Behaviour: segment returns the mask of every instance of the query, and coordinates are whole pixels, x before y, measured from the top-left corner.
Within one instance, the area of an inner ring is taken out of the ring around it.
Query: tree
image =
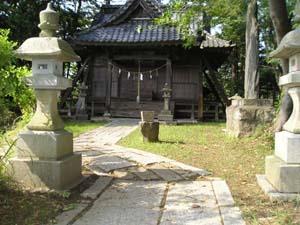
[[[283,37],[290,31],[291,31],[292,27],[288,14],[286,2],[285,0],[269,0],[269,5],[270,15],[275,31],[276,35],[276,39],[277,45],[279,45]],[[281,63],[283,74],[284,74],[288,73],[288,60],[286,59],[287,60],[282,60]]]
[[[269,0],[270,12],[270,16],[272,20],[276,35],[277,46],[278,45],[279,45],[282,39],[292,28],[292,27],[288,14],[286,2],[285,0]],[[292,112],[293,106],[292,100],[286,90],[282,98],[279,114],[278,114],[276,123],[275,127],[275,131],[277,131],[277,132],[281,131],[283,126],[289,118]],[[288,73],[288,71],[289,63],[287,59],[282,59],[281,62],[282,73],[284,74]]]
[[[257,0],[250,0],[248,4],[247,14],[246,33],[246,48],[245,67],[245,71],[244,94],[245,99],[259,99],[259,84],[258,61],[258,35],[257,12]]]

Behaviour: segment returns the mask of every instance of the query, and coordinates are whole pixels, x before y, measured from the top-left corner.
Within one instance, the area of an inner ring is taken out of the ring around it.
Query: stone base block
[[[19,133],[18,139],[16,143],[16,154],[18,158],[28,157],[33,158],[45,159],[49,160],[53,159],[55,160],[60,159],[68,155],[72,154],[73,150],[73,137],[72,133],[70,133],[64,130],[60,131],[35,131],[27,130]]]
[[[279,132],[275,133],[275,155],[287,163],[300,163],[300,148],[299,150],[300,142],[300,134],[296,134],[285,131],[281,131],[283,132]]]
[[[271,201],[290,201],[297,200],[300,198],[300,194],[298,193],[288,193],[278,192],[267,179],[265,175],[257,174],[256,176],[258,185],[259,185],[264,192],[269,197]]]
[[[73,154],[63,159],[58,161],[50,160],[42,160],[26,158],[14,158],[10,160],[9,174],[18,182],[23,186],[32,190],[37,191],[47,191],[52,189],[57,190],[67,190],[75,186],[80,182],[82,178],[81,173],[81,155]]]
[[[104,118],[109,119],[112,117],[111,113],[107,112],[106,111],[103,115]]]
[[[89,115],[87,114],[78,114],[75,116],[76,120],[89,120]]]
[[[174,117],[171,113],[171,111],[165,111],[161,112],[158,116],[158,120],[161,121],[173,121]]]
[[[300,191],[300,164],[288,164],[276,156],[267,156],[265,165],[266,177],[268,180],[274,187],[278,192],[289,193],[299,193]]]
[[[274,109],[271,105],[272,101],[267,99],[238,99],[236,100],[232,100],[232,105],[226,108],[226,120],[227,118],[226,126],[226,130],[229,135],[237,137],[248,136],[252,135],[255,131],[257,126],[261,124],[271,123],[274,117],[274,113],[275,113]]]
[[[157,122],[140,122],[140,124],[141,132],[143,136],[143,140],[147,142],[157,142],[159,139],[159,123]]]

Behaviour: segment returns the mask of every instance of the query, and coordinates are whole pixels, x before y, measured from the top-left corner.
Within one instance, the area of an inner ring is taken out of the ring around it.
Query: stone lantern
[[[169,122],[173,121],[173,117],[172,113],[170,109],[170,102],[172,90],[166,82],[163,89],[162,88],[164,103],[164,107],[163,109],[158,116],[158,120],[161,121]]]
[[[58,98],[61,90],[71,87],[71,81],[62,76],[63,70],[63,62],[68,62],[79,61],[80,57],[76,55],[69,44],[63,40],[54,36],[59,25],[59,17],[58,13],[54,11],[49,3],[46,9],[40,12],[40,22],[39,26],[41,32],[39,37],[30,38],[25,41],[16,52],[17,57],[25,60],[32,61],[32,76],[27,79],[28,84],[33,88],[36,96],[37,102],[36,112],[27,126],[26,129],[19,133],[18,139],[16,143],[16,157],[10,160],[11,171],[13,178],[27,188],[38,190],[47,190],[51,189],[60,190],[68,189],[77,184],[81,179],[81,155],[73,154],[73,139],[72,134],[64,130],[64,125],[62,120],[59,115],[57,107]]]
[[[293,111],[287,122],[283,126],[283,131],[275,133],[275,154],[271,156],[266,156],[265,175],[257,175],[258,181],[260,185],[270,197],[276,199],[289,200],[297,197],[296,193],[300,193],[300,28],[297,29],[290,32],[284,37],[276,50],[271,53],[272,58],[289,59],[289,73],[279,78],[279,85],[287,90],[293,101]],[[296,8],[296,14],[295,21],[300,23],[300,2],[298,1]]]

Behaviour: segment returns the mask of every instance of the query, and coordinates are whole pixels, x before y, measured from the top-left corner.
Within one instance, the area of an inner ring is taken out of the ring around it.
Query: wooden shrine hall
[[[90,28],[79,33],[73,37],[72,43],[77,53],[81,56],[83,64],[79,81],[86,87],[85,102],[90,115],[95,116],[106,114],[115,117],[140,117],[140,110],[153,110],[157,115],[163,108],[162,90],[165,84],[172,89],[170,107],[175,118],[204,119],[206,110],[211,106],[216,108],[221,104],[226,105],[228,101],[222,86],[218,81],[216,71],[227,58],[234,46],[231,42],[219,39],[205,32],[197,37],[197,42],[190,48],[184,48],[182,34],[174,27],[155,24],[153,20],[162,14],[164,6],[155,0],[129,0],[123,5],[110,5],[109,2],[102,6]],[[211,89],[216,96],[216,102],[211,102],[206,97]],[[207,89],[203,87],[204,80],[211,86]]]

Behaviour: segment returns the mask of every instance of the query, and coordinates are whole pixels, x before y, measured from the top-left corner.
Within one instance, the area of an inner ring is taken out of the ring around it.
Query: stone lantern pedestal
[[[164,105],[164,107],[163,109],[158,116],[158,120],[161,121],[163,121],[167,123],[170,122],[172,123],[174,118],[170,109],[170,104],[171,94],[172,92],[171,87],[170,89],[168,85],[167,82],[162,90],[163,92]]]
[[[275,133],[275,151],[274,155],[268,156],[266,157],[265,166],[265,175],[257,175],[258,182],[264,191],[269,195],[271,199],[288,200],[299,198],[300,188],[300,30],[299,28],[290,32],[284,37],[276,50],[271,53],[271,57],[278,58],[289,59],[289,73],[281,77],[280,76],[279,85],[288,89],[288,94],[291,96],[293,104],[293,111],[287,122],[283,126],[283,131]],[[296,11],[296,16],[295,21],[300,23],[300,3],[298,0]]]
[[[34,89],[37,101],[36,112],[27,126],[23,131],[19,133],[15,148],[16,152],[16,157],[10,160],[10,172],[12,177],[26,188],[41,191],[52,189],[57,190],[65,190],[70,188],[77,184],[81,181],[81,155],[73,154],[73,138],[72,134],[64,130],[64,124],[58,113],[57,106],[58,97],[61,90],[71,87],[71,81],[62,76],[63,68],[63,62],[70,62],[80,60],[79,56],[76,55],[68,43],[58,38],[54,37],[55,32],[58,27],[59,18],[57,13],[52,9],[49,3],[47,9],[40,13],[40,22],[39,26],[41,30],[40,37],[30,38],[25,41],[15,53],[18,57],[32,62],[32,76],[27,79],[28,84]]]

